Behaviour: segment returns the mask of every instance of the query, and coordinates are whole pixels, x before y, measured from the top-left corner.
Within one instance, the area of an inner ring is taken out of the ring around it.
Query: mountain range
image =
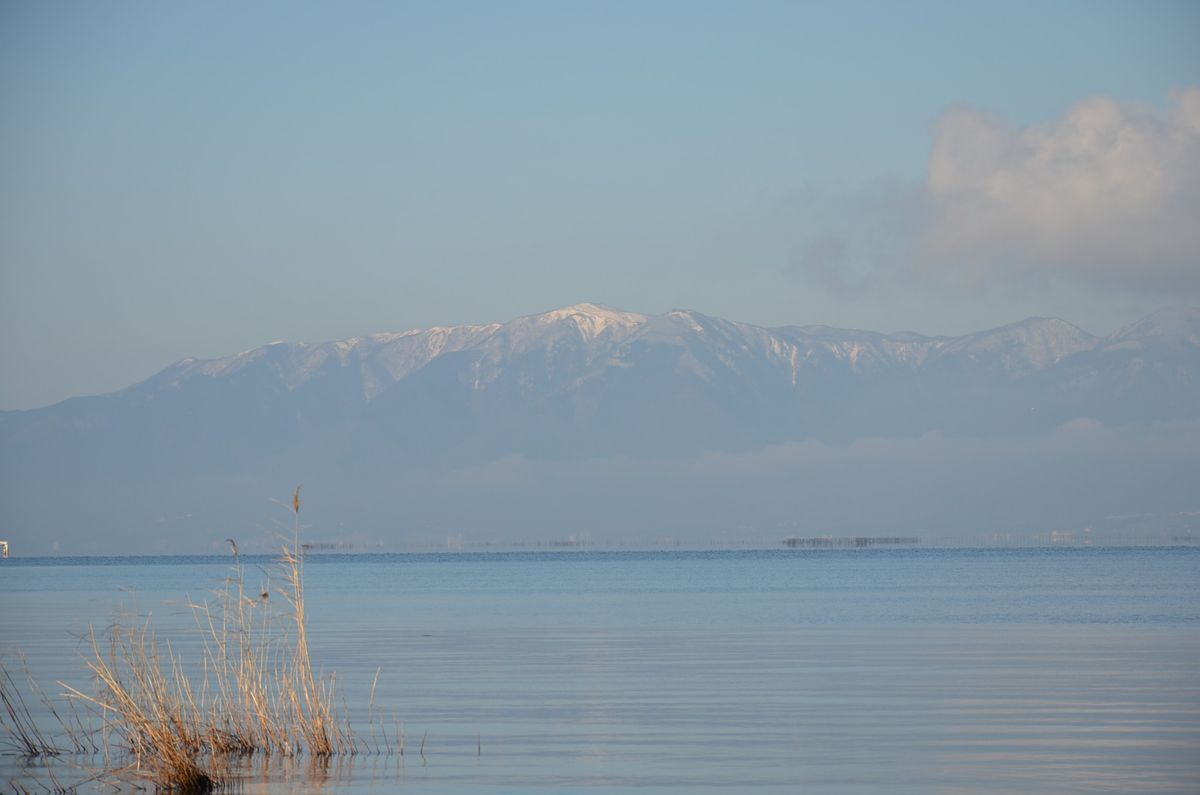
[[[389,483],[513,459],[565,466],[593,460],[667,460],[715,454],[737,454],[783,444],[816,443],[835,448],[866,438],[1027,438],[1082,419],[1113,428],[1200,420],[1200,308],[1166,308],[1108,336],[1095,336],[1061,319],[1037,318],[958,337],[861,331],[817,326],[761,327],[684,310],[649,316],[586,303],[499,323],[383,333],[324,343],[277,342],[217,360],[185,359],[124,390],[25,411],[0,412],[0,520],[8,526],[62,528],[90,520],[108,528],[171,527],[169,500],[191,504],[198,488],[211,498],[277,478],[358,484],[355,492],[372,505],[383,501]]]

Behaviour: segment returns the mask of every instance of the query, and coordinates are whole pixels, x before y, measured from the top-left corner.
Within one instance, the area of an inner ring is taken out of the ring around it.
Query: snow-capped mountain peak
[[[628,331],[646,323],[648,316],[636,313],[622,311],[599,304],[584,302],[532,316],[534,322],[544,325],[567,321],[573,322],[579,330],[585,340],[592,340],[609,330]]]

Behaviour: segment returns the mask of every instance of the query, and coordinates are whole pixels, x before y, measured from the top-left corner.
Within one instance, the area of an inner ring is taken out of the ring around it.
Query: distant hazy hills
[[[218,360],[182,360],[143,382],[112,394],[72,399],[41,409],[0,413],[0,521],[33,524],[63,508],[60,524],[80,523],[89,513],[79,501],[90,501],[103,525],[117,505],[127,505],[122,521],[131,526],[204,488],[213,500],[237,484],[311,479],[377,485],[411,472],[449,471],[509,458],[562,464],[623,456],[643,460],[756,450],[771,445],[809,441],[837,447],[861,438],[914,438],[934,432],[949,437],[994,438],[1043,434],[1079,418],[1107,426],[1200,420],[1200,308],[1165,309],[1106,337],[1094,336],[1062,320],[1039,318],[960,337],[932,337],[805,326],[764,328],[683,310],[652,316],[581,304],[500,324],[412,330],[317,344],[279,342]],[[170,524],[170,511],[152,521]]]

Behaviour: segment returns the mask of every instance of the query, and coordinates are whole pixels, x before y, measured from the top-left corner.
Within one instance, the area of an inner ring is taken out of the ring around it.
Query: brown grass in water
[[[309,653],[303,579],[303,555],[299,541],[300,487],[293,493],[293,539],[284,544],[277,568],[283,584],[277,591],[289,608],[277,612],[272,606],[270,585],[247,595],[243,564],[233,541],[234,569],[214,605],[191,603],[203,645],[200,671],[190,673],[168,645],[159,644],[148,620],[137,626],[113,626],[105,644],[92,631],[92,654],[87,663],[98,684],[94,695],[66,686],[71,697],[83,701],[101,716],[104,738],[116,737],[132,756],[131,772],[149,777],[160,788],[191,792],[208,792],[221,784],[219,770],[232,755],[307,753],[317,758],[356,753],[360,746],[349,726],[337,716],[334,677],[322,678],[315,673]]]
[[[0,726],[4,731],[0,745],[25,757],[58,756],[64,750],[53,743],[34,719],[22,694],[7,668],[0,664]],[[25,664],[26,677],[30,688],[50,709],[55,718],[66,728],[65,724],[38,688],[36,683]]]

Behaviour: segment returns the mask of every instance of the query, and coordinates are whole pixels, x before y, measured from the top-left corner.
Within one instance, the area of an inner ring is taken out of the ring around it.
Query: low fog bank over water
[[[1200,477],[1200,424],[1174,423],[1115,429],[1080,419],[1048,434],[1012,439],[951,438],[937,433],[909,439],[865,439],[846,445],[796,441],[738,453],[710,453],[674,458],[607,457],[563,462],[511,455],[476,466],[377,473],[350,480],[331,472],[328,479],[304,480],[306,540],[329,548],[362,552],[578,545],[599,548],[773,548],[792,536],[914,536],[926,545],[1185,544],[1200,542],[1200,512],[1194,492]],[[269,497],[291,493],[283,472],[233,479],[184,480],[145,488],[126,483],[97,493],[81,482],[65,492],[52,521],[43,516],[16,517],[7,531],[16,555],[220,552],[231,535],[247,550],[269,553],[277,548],[279,521],[288,517]]]

